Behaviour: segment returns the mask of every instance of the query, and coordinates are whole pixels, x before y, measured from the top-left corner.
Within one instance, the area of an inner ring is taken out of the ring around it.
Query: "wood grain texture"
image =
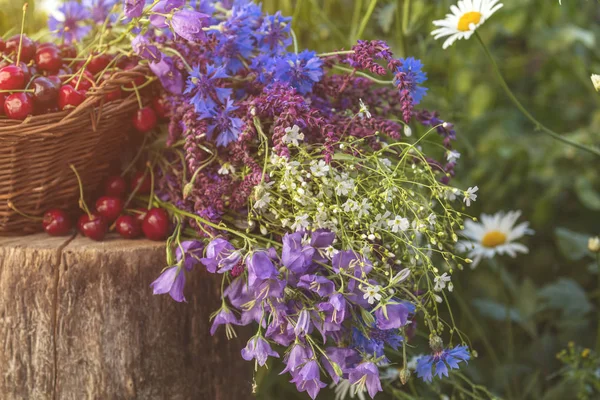
[[[209,336],[209,316],[219,305],[220,281],[199,268],[190,275],[186,287],[187,303],[176,303],[167,296],[153,296],[149,286],[165,265],[164,245],[156,242],[111,240],[99,243],[83,238],[49,238],[43,234],[20,238],[0,239],[0,342],[3,346],[0,355],[0,398],[5,399],[182,399],[234,400],[250,398],[251,364],[242,361],[239,352],[246,342],[241,339],[227,340],[222,332],[214,337]]]

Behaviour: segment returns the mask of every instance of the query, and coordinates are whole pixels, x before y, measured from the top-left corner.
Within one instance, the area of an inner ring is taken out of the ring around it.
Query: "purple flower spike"
[[[153,295],[169,293],[174,300],[178,302],[185,302],[186,300],[184,296],[183,291],[185,284],[185,274],[178,266],[174,266],[167,269],[150,285],[153,289]]]
[[[191,42],[201,42],[206,38],[206,34],[203,29],[204,27],[208,26],[210,16],[202,13],[190,10],[181,10],[174,13],[170,22],[170,26],[175,34]]]
[[[161,62],[162,54],[157,47],[151,44],[146,37],[142,35],[137,35],[132,41],[132,47],[135,53],[141,57],[152,62],[156,63]]]
[[[349,373],[349,379],[352,384],[354,384],[360,381],[364,381],[364,385],[365,385],[370,396],[372,399],[380,391],[382,391],[382,389],[379,377],[379,371],[376,365],[371,362],[363,362],[357,366],[354,370]]]
[[[214,320],[209,333],[213,336],[220,325],[241,325],[237,319],[232,311],[224,307],[217,315]]]
[[[143,13],[144,6],[145,4],[145,0],[124,0],[124,9],[125,15],[129,18],[135,18],[140,17]]]
[[[279,354],[277,352],[273,351],[270,345],[263,337],[255,336],[248,341],[246,346],[241,352],[242,357],[247,361],[250,361],[255,358],[259,366],[264,366],[269,356],[279,358]]]
[[[401,303],[391,303],[381,307],[375,311],[376,325],[380,330],[398,329],[407,324],[410,311],[408,307]]]

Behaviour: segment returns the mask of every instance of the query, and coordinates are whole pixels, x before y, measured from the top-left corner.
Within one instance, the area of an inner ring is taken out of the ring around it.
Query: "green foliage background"
[[[455,1],[441,0],[264,0],[266,10],[294,16],[294,27],[300,46],[320,51],[347,49],[358,39],[386,39],[398,56],[420,58],[425,65],[430,91],[422,106],[440,111],[444,119],[455,123],[458,137],[455,148],[462,153],[454,185],[461,187],[480,186],[478,201],[467,211],[476,216],[501,210],[522,209],[524,220],[530,220],[537,234],[526,241],[531,254],[514,259],[502,258],[456,274],[453,309],[457,325],[465,330],[479,356],[470,363],[464,375],[471,381],[486,387],[499,398],[552,400],[557,399],[600,398],[600,381],[594,371],[600,366],[594,352],[584,357],[575,345],[569,363],[561,363],[555,356],[571,342],[597,350],[597,332],[600,295],[599,278],[592,254],[587,251],[587,238],[600,234],[600,161],[583,152],[566,147],[541,133],[515,109],[501,89],[481,48],[475,39],[457,42],[446,51],[430,35],[433,20],[443,18]],[[592,0],[564,0],[562,7],[555,0],[504,0],[505,6],[478,30],[499,63],[507,82],[521,102],[544,124],[580,142],[600,146],[600,95],[595,92],[589,78],[591,73],[600,71],[600,3]],[[394,382],[395,396],[380,395],[376,398],[440,398],[441,393],[453,398],[487,398],[477,389],[462,382],[427,388],[415,381],[405,388]],[[258,397],[265,400],[308,399],[307,394],[298,394],[287,378],[261,370],[257,376],[259,387]],[[4,32],[15,27],[16,16],[21,16],[22,0],[0,0],[0,28]],[[25,30],[35,33],[46,24],[46,15],[29,12]],[[319,398],[334,398],[331,392],[322,394]],[[271,366],[270,372],[281,370],[278,366]]]
[[[475,216],[501,210],[522,209],[524,220],[530,220],[536,236],[526,240],[531,254],[514,259],[502,258],[493,263],[483,263],[475,270],[455,274],[457,300],[453,307],[458,326],[466,330],[480,356],[469,364],[467,375],[475,382],[487,387],[498,397],[513,399],[553,399],[600,398],[598,378],[593,374],[591,382],[581,377],[590,370],[566,366],[556,359],[556,354],[570,341],[595,350],[598,304],[600,292],[594,259],[587,249],[588,237],[600,234],[600,160],[555,141],[535,129],[510,102],[495,78],[490,65],[476,39],[457,42],[446,51],[430,35],[433,20],[443,18],[455,1],[438,0],[358,1],[268,0],[263,3],[268,10],[294,16],[294,28],[301,46],[321,51],[348,48],[358,39],[386,39],[398,56],[420,58],[425,65],[430,90],[423,107],[440,110],[443,118],[456,124],[458,135],[456,147],[461,153],[455,184],[464,187],[478,185],[480,198],[468,212]],[[504,7],[478,30],[498,62],[508,84],[527,109],[547,126],[580,142],[600,146],[600,99],[589,79],[591,73],[600,71],[600,5],[597,1],[565,0],[562,6],[556,1],[521,0],[504,2]],[[294,390],[268,380],[259,397],[271,400],[294,395]],[[453,398],[485,398],[479,391],[462,392],[451,386],[440,386],[437,390]],[[357,36],[362,19],[367,20],[363,34]],[[422,395],[428,398],[440,398],[438,394]]]

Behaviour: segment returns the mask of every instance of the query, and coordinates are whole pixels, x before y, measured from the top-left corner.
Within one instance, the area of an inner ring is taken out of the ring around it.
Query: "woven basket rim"
[[[4,119],[0,119],[0,137],[7,135],[13,135],[17,134],[20,138],[32,135],[46,135],[50,132],[57,132],[52,134],[54,136],[59,136],[62,127],[77,119],[78,117],[89,118],[87,110],[93,110],[98,106],[102,107],[105,103],[105,95],[132,81],[135,77],[146,76],[150,69],[145,65],[139,65],[129,70],[123,71],[118,71],[107,80],[103,82],[100,86],[91,88],[86,94],[86,98],[81,104],[74,108],[69,110],[63,110],[51,113],[33,116],[29,116],[24,120]],[[135,94],[133,93],[127,97],[110,102],[109,104],[120,105],[129,100],[129,98]],[[100,109],[98,119],[102,113]]]

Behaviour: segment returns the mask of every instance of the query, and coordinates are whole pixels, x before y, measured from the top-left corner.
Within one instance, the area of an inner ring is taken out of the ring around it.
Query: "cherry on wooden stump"
[[[65,211],[58,209],[52,209],[45,212],[42,222],[42,226],[47,233],[52,236],[62,236],[67,235],[71,231],[72,225],[71,221],[69,217]]]
[[[96,202],[96,209],[97,213],[105,218],[109,223],[114,221],[121,213],[123,209],[123,201],[118,197],[104,196],[99,198]]]
[[[78,223],[78,228],[80,232],[85,236],[93,240],[98,241],[102,241],[106,235],[108,228],[108,224],[105,218],[97,213],[92,213],[90,214],[84,214],[79,218]]]
[[[168,235],[169,231],[169,218],[168,214],[164,209],[160,208],[152,208],[147,213],[142,224],[142,230],[146,238],[157,241],[165,240]]]
[[[116,230],[120,236],[127,239],[135,239],[141,235],[141,222],[133,216],[127,215],[122,215],[118,217],[115,224]]]
[[[149,173],[145,174],[141,171],[137,171],[131,181],[130,187],[132,192],[137,189],[136,194],[150,194],[151,188],[151,181]]]
[[[118,175],[114,176],[110,176],[105,182],[104,189],[104,193],[106,196],[110,196],[119,198],[123,198],[125,196],[127,189],[127,184],[124,178]]]

